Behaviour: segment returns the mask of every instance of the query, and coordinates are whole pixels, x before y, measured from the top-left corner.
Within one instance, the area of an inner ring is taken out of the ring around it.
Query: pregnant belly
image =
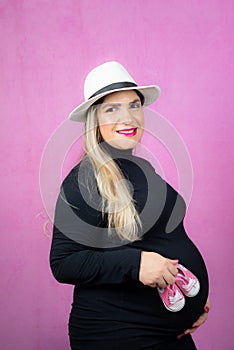
[[[129,330],[134,337],[141,335],[154,339],[162,339],[169,336],[173,337],[190,327],[199,317],[203,313],[205,304],[208,296],[208,280],[206,268],[202,257],[198,250],[185,233],[181,231],[174,236],[170,235],[158,237],[152,246],[152,236],[150,239],[150,245],[147,247],[147,240],[145,239],[134,244],[133,247],[145,250],[155,251],[164,256],[170,258],[178,258],[181,264],[188,268],[196,275],[200,282],[201,287],[199,293],[194,297],[185,297],[186,301],[184,308],[178,312],[171,312],[166,309],[158,293],[157,289],[146,286],[137,281],[129,281],[121,285],[104,285],[91,288],[87,288],[76,289],[74,296],[72,315],[74,322],[74,316],[76,325],[80,325],[82,329],[89,327],[88,332],[94,332],[98,333],[103,326],[103,322],[107,322],[108,326],[104,328],[107,335],[109,326],[111,335],[113,333],[113,329],[118,328],[124,338],[125,330],[129,337]]]

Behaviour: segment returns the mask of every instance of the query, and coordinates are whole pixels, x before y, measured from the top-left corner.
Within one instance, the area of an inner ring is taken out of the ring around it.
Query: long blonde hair
[[[133,199],[126,181],[118,165],[111,157],[101,146],[103,140],[99,130],[97,114],[97,105],[93,105],[88,111],[85,126],[84,144],[86,155],[89,159],[92,165],[98,188],[100,194],[102,199],[102,214],[107,213],[108,221],[108,232],[110,233],[113,228],[120,238],[131,242],[140,239],[142,226],[141,220],[136,210]]]

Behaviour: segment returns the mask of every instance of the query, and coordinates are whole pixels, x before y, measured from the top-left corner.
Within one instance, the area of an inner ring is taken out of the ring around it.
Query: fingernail
[[[210,309],[209,308],[208,306],[205,306],[205,312],[207,312],[208,313]]]

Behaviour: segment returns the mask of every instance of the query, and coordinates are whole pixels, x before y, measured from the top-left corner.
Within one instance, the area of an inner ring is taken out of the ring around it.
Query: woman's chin
[[[125,137],[125,139],[117,140],[110,140],[109,143],[111,146],[120,149],[125,150],[129,149],[133,149],[138,143],[140,141],[137,141],[132,138]]]

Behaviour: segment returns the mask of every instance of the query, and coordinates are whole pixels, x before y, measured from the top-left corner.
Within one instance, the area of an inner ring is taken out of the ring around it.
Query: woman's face
[[[124,149],[130,149],[134,148],[141,138],[144,130],[144,115],[140,99],[134,90],[129,90],[125,91],[121,91],[105,96],[103,103],[98,106],[97,115],[99,125],[99,129],[103,139],[115,148]]]

